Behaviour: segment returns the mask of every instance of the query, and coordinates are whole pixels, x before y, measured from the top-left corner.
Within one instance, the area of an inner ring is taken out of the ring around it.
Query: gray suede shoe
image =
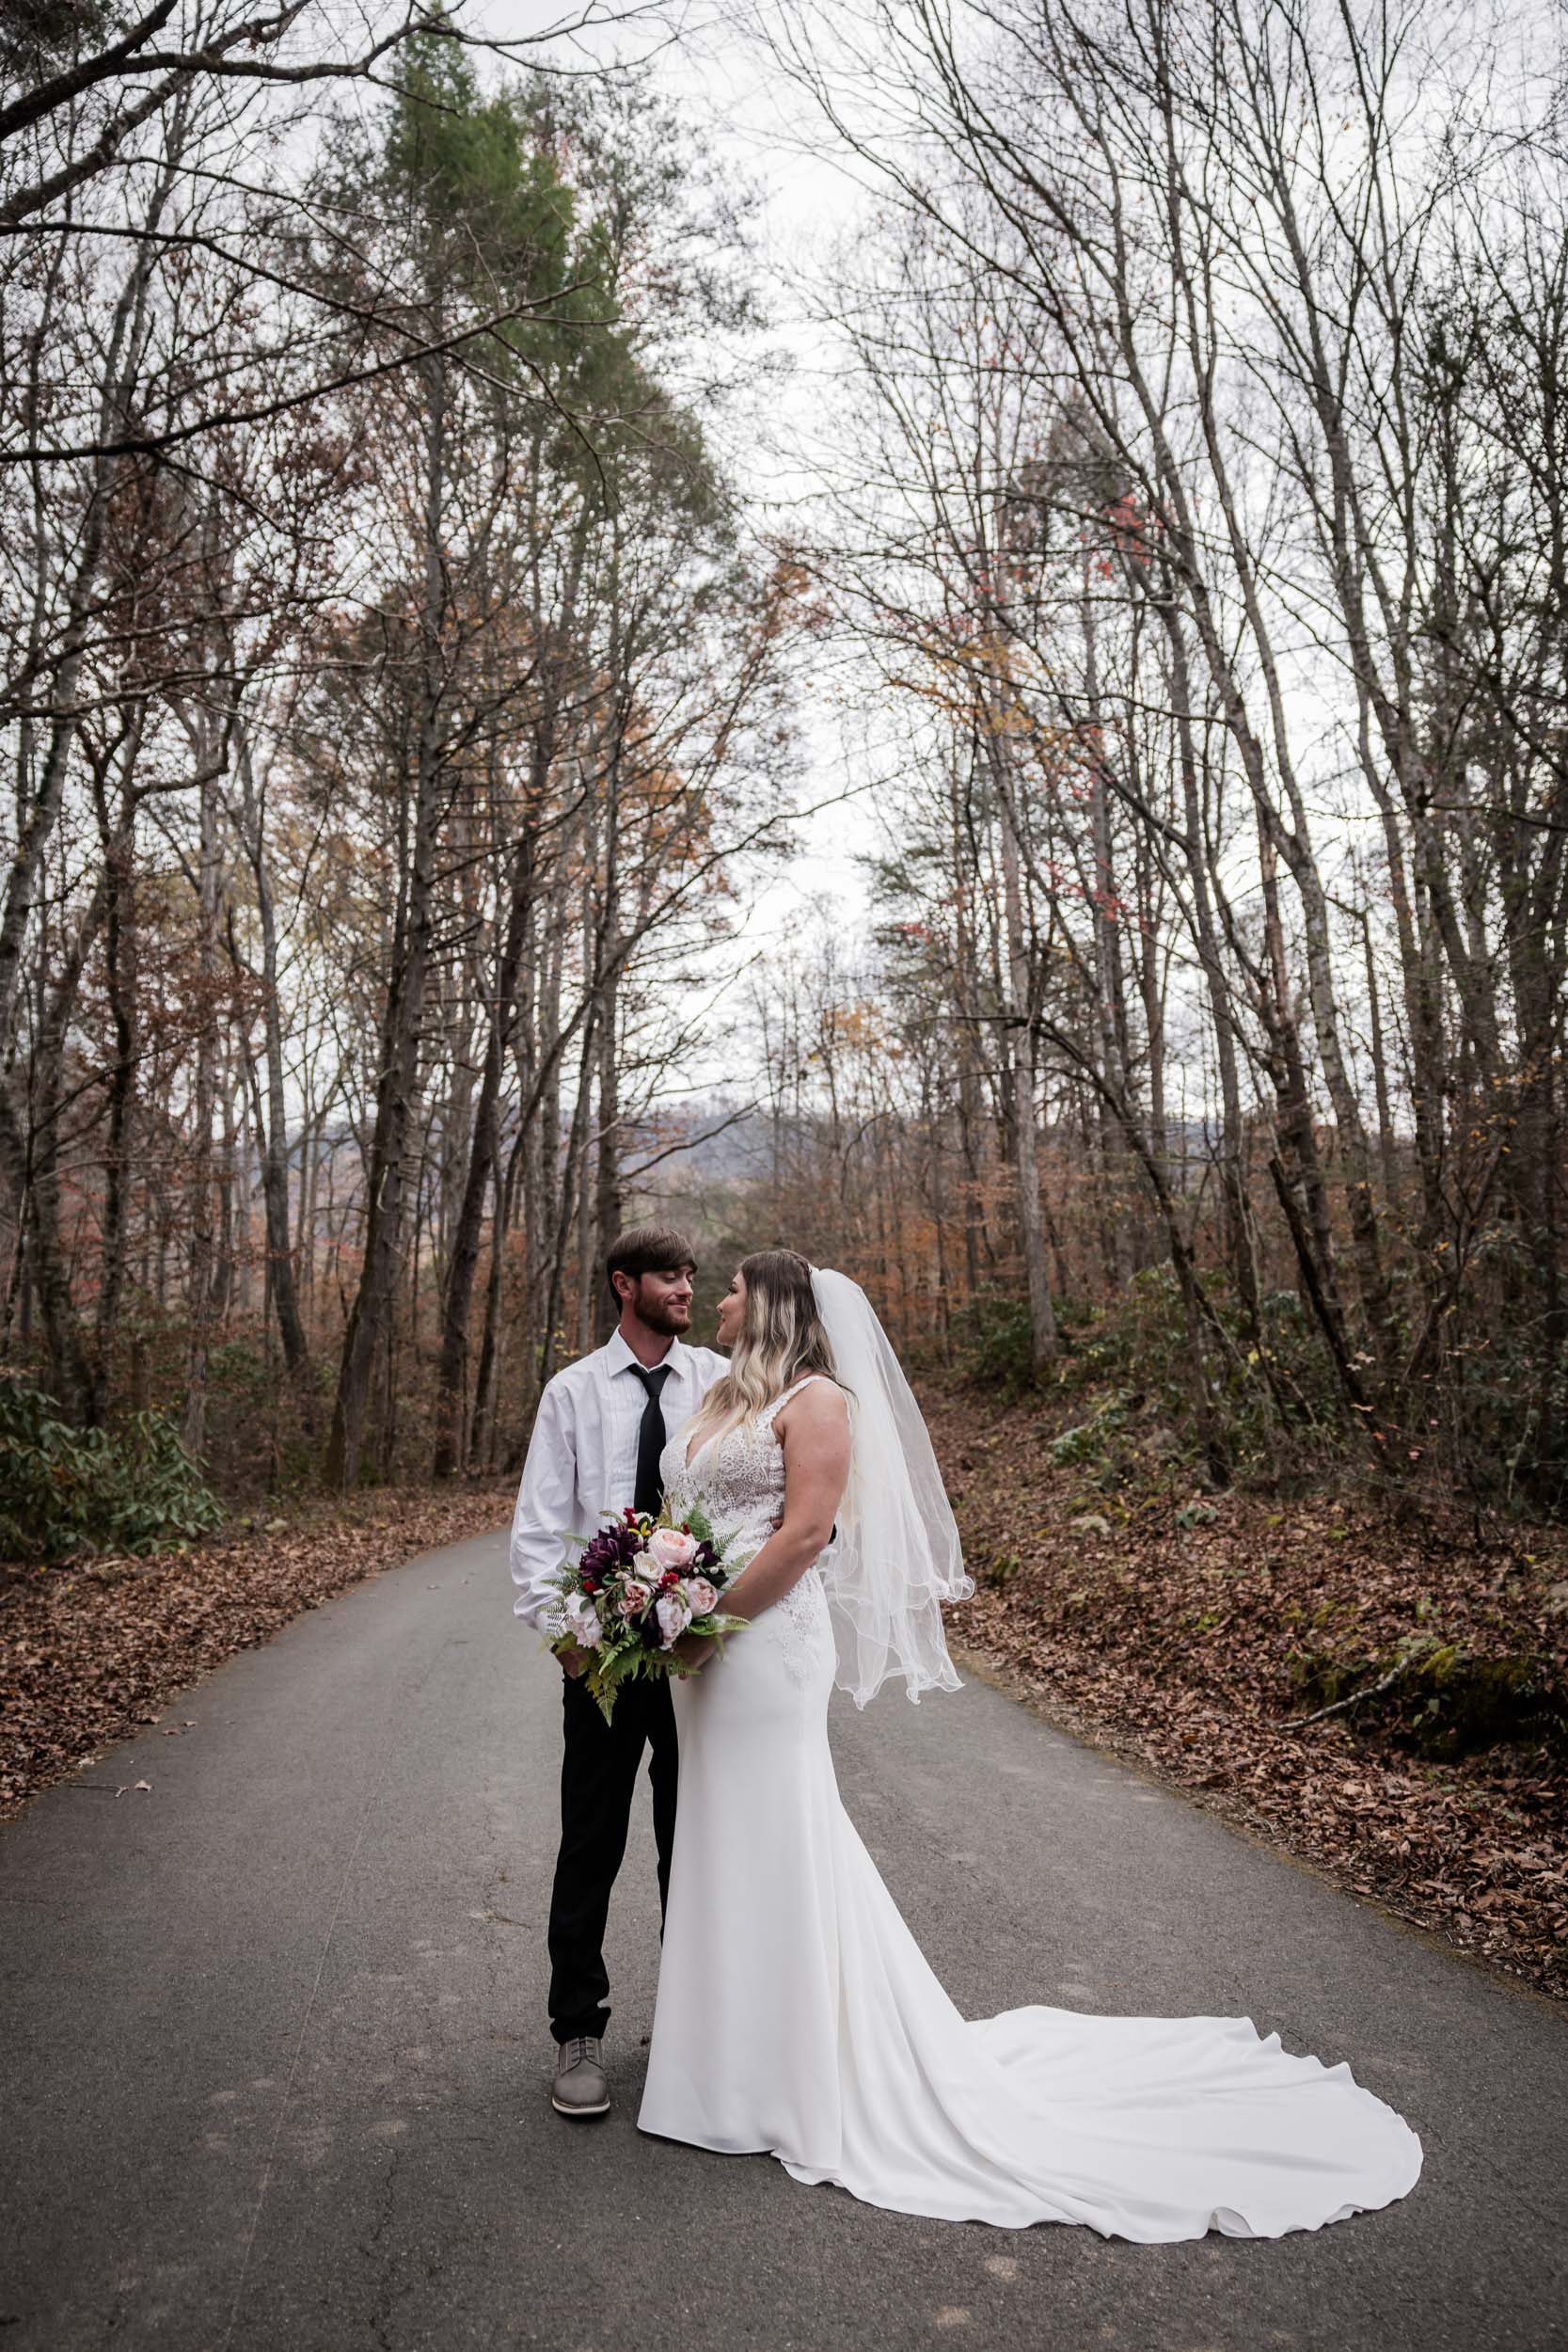
[[[575,2119],[600,2116],[608,2112],[610,2105],[608,2082],[602,2062],[601,2042],[595,2037],[575,2037],[559,2045],[557,2069],[552,2093],[552,2105],[558,2113]]]

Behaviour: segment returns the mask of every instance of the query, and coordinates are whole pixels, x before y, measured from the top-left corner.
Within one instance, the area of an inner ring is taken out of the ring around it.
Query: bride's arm
[[[784,1449],[785,1472],[784,1506],[782,1523],[720,1600],[722,1613],[752,1620],[795,1586],[830,1540],[847,1480],[850,1447],[847,1409],[843,1392],[828,1379],[814,1380],[780,1412],[774,1424]]]

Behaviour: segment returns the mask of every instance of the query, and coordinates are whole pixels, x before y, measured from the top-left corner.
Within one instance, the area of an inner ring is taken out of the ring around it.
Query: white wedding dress
[[[678,1815],[648,2075],[639,2121],[643,2131],[725,2153],[772,2152],[800,2182],[835,2184],[874,2206],[1015,2228],[1054,2219],[1146,2244],[1191,2239],[1211,2231],[1266,2238],[1320,2226],[1403,2197],[1420,2171],[1420,2143],[1401,2118],[1338,2066],[1291,2056],[1244,2018],[1110,2018],[1034,2006],[973,2024],[962,2019],[926,1963],[840,1802],[826,1730],[836,1657],[820,1567],[816,1566],[695,1677],[673,1685],[680,1744]],[[688,1467],[683,1436],[663,1454],[665,1489],[677,1509],[699,1502],[725,1541],[754,1549],[781,1520],[784,1451],[770,1425],[784,1397],[756,1419],[701,1447]]]

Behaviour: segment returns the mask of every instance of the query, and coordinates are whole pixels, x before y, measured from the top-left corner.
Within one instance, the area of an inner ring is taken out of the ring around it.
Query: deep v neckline
[[[711,1445],[721,1432],[715,1432],[707,1438],[701,1439],[692,1452],[688,1453],[683,1450],[683,1468],[688,1470],[691,1470],[703,1452]]]

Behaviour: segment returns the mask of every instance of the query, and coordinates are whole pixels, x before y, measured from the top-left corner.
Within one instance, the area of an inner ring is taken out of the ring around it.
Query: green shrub
[[[1131,1397],[1127,1391],[1113,1391],[1089,1421],[1063,1431],[1052,1441],[1050,1449],[1053,1461],[1058,1468],[1095,1460],[1105,1453],[1109,1442],[1125,1429]]]
[[[0,1371],[0,1558],[52,1561],[87,1550],[145,1552],[212,1532],[222,1522],[223,1511],[166,1415],[150,1411],[135,1415],[116,1433],[74,1428],[60,1418],[56,1404],[24,1375]]]
[[[1006,1395],[1019,1396],[1032,1385],[1031,1332],[1027,1302],[1008,1294],[991,1291],[979,1293],[962,1308],[953,1321],[959,1362],[966,1376],[979,1384],[1000,1388]]]

